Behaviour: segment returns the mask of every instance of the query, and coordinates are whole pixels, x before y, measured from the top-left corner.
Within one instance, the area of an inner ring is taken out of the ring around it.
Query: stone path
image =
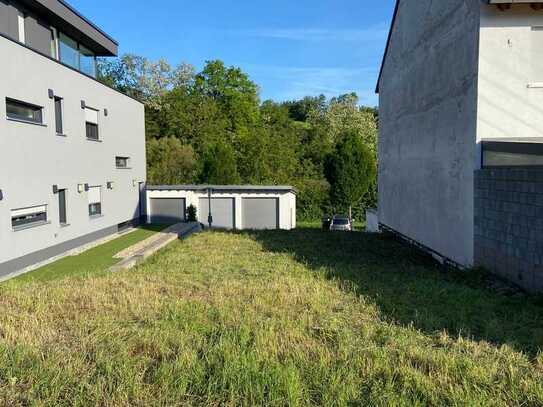
[[[130,269],[141,263],[147,258],[161,249],[176,239],[185,238],[194,233],[201,231],[201,225],[195,222],[193,223],[180,223],[173,225],[134,245],[116,254],[114,257],[123,260],[108,269],[113,272]]]

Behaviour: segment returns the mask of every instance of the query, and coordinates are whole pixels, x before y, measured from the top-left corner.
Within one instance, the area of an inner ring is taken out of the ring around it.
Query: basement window
[[[525,139],[521,140],[506,139],[502,140],[482,141],[482,168],[513,167],[543,167],[543,139],[534,139],[533,141]]]
[[[130,158],[128,157],[124,157],[118,156],[115,158],[116,166],[117,168],[121,169],[125,169],[129,168]]]
[[[24,229],[31,227],[42,225],[47,223],[47,205],[41,205],[32,207],[16,209],[11,211],[11,219],[13,230],[17,230]]]

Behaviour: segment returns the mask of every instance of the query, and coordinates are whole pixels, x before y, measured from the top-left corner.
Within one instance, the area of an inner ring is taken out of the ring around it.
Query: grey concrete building
[[[538,271],[539,253],[543,253],[543,246],[535,240],[533,231],[527,223],[538,225],[543,215],[539,208],[539,194],[543,194],[543,183],[528,183],[535,190],[519,192],[534,194],[521,203],[511,186],[504,187],[502,180],[518,180],[518,174],[509,177],[503,173],[523,167],[523,182],[529,181],[530,174],[539,179],[536,168],[542,165],[543,117],[541,111],[543,93],[543,2],[518,0],[447,0],[437,2],[429,0],[398,0],[377,87],[380,106],[379,172],[379,221],[385,227],[397,232],[461,266],[483,265],[495,270],[495,262],[485,261],[490,256],[497,256],[514,265],[516,276]],[[502,214],[508,218],[498,237],[494,225],[488,237],[481,219],[498,218]],[[526,256],[511,246],[520,240],[526,241]],[[517,222],[510,216],[523,218],[523,233],[519,233]],[[521,284],[530,290],[534,285],[531,277]],[[499,204],[495,209],[490,201],[499,195]],[[478,179],[484,180],[484,188],[474,187]],[[489,215],[486,210],[498,210],[498,214]],[[502,188],[508,195],[494,194]],[[499,166],[502,171],[491,171]]]
[[[117,43],[62,0],[0,0],[0,83],[0,277],[13,273],[79,246],[116,232],[126,224],[137,221],[144,212],[142,197],[146,178],[144,108],[142,104],[96,81],[96,57],[116,56]]]

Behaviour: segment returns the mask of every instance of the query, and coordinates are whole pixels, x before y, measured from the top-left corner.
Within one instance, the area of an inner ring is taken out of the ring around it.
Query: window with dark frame
[[[129,166],[129,157],[127,157],[117,156],[115,160],[117,169],[118,168],[128,168]]]
[[[86,106],[85,111],[86,135],[87,139],[98,141],[99,139],[98,115],[98,110],[87,107]]]
[[[40,225],[46,223],[47,223],[47,208],[46,204],[41,206],[12,210],[11,213],[11,220],[13,229],[23,228]]]
[[[509,141],[505,139],[502,141],[482,141],[482,168],[511,167],[543,167],[543,143],[538,142],[520,141]]]
[[[93,186],[89,188],[88,192],[89,208],[89,216],[92,217],[101,215],[102,211],[101,204],[101,186]]]
[[[63,133],[63,120],[62,103],[62,98],[58,97],[54,97],[55,109],[55,119],[56,133],[60,135],[64,134]]]
[[[9,119],[17,120],[22,121],[39,124],[43,124],[43,109],[42,107],[27,103],[8,98],[6,98],[6,114]]]
[[[86,136],[88,139],[95,140],[99,140],[98,125],[94,123],[86,122]]]
[[[58,192],[59,206],[59,223],[62,225],[67,225],[67,220],[66,199],[66,190],[61,188]]]

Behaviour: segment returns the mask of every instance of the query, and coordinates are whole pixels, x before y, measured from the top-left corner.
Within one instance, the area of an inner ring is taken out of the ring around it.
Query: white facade
[[[543,11],[536,11],[527,4],[515,5],[508,10],[501,11],[497,8],[482,4],[481,9],[481,17],[478,76],[477,137],[477,142],[490,138],[518,137],[523,138],[543,138]]]
[[[291,230],[296,228],[296,194],[292,187],[282,190],[272,191],[274,190],[250,189],[251,188],[232,190],[222,190],[216,187],[212,193],[212,199],[230,198],[234,199],[234,211],[235,229],[240,230],[247,229],[243,222],[243,199],[250,198],[274,198],[278,200],[278,228],[284,230]],[[184,198],[187,209],[191,204],[197,209],[198,219],[202,224],[207,224],[207,219],[201,219],[200,199],[209,197],[206,188],[196,188],[184,189],[172,187],[172,189],[155,189],[151,186],[146,192],[147,200],[146,208],[148,208],[147,219],[149,223],[151,220],[151,199],[160,198]]]
[[[0,53],[3,62],[0,66],[0,187],[2,198],[0,202],[0,276],[12,273],[117,231],[119,224],[140,219],[140,193],[146,178],[144,106],[140,103],[14,40],[2,35],[0,39]],[[42,118],[41,123],[32,123],[13,119],[8,106],[10,99],[40,107]],[[41,212],[45,207],[46,219],[40,222],[14,227],[15,217],[28,215],[27,207]],[[93,119],[97,122],[99,138],[95,140],[87,138],[86,124],[89,120],[89,112],[83,105],[94,109]],[[62,134],[57,134],[55,106],[55,98],[61,98],[62,114]],[[130,168],[116,168],[116,156],[130,157]],[[59,189],[65,195],[66,219],[62,221]],[[92,216],[89,212],[90,203],[100,212]]]

